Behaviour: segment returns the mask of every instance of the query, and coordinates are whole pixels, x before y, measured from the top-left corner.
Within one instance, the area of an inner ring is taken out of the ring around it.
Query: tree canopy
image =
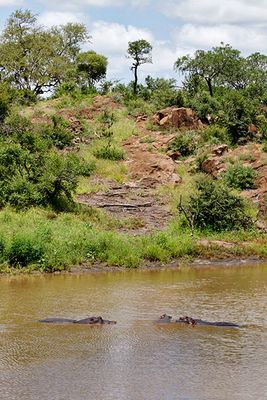
[[[94,86],[94,84],[104,78],[105,79],[108,62],[107,58],[105,56],[98,54],[94,51],[90,51],[86,52],[83,52],[78,55],[76,61],[78,74],[81,79],[82,83],[86,83],[90,86]]]
[[[193,87],[196,91],[198,86],[205,84],[209,92],[210,96],[214,96],[214,88],[221,86],[236,89],[251,89],[257,86],[257,90],[262,93],[266,90],[267,80],[267,56],[263,55],[259,53],[255,53],[246,58],[241,56],[240,51],[233,48],[228,44],[220,43],[222,44],[207,51],[201,50],[197,50],[193,56],[188,55],[178,58],[175,64],[174,68],[186,75],[186,85]]]
[[[133,41],[128,43],[127,57],[132,59],[133,60],[131,70],[133,71],[134,75],[134,94],[138,93],[137,92],[137,88],[138,78],[137,71],[139,66],[146,63],[152,63],[152,45],[147,41],[143,39],[139,39],[141,40]]]
[[[9,82],[14,88],[26,91],[31,91],[36,95],[49,91],[58,85],[63,79],[66,71],[74,61],[80,50],[80,45],[89,39],[85,26],[80,24],[69,23],[63,26],[54,27],[50,29],[46,29],[38,25],[36,16],[28,10],[18,10],[11,14],[3,31],[0,42],[0,79]]]

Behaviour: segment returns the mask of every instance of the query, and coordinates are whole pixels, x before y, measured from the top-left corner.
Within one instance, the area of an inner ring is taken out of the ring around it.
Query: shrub
[[[202,133],[202,141],[204,142],[208,142],[212,144],[229,143],[230,139],[229,135],[226,128],[225,127],[221,127],[218,125],[214,124],[207,127]]]
[[[267,152],[267,142],[263,142],[262,149],[263,152]]]
[[[256,112],[255,104],[250,100],[246,99],[239,91],[230,91],[220,99],[221,101],[221,110],[218,117],[218,123],[226,128],[230,136],[232,143],[244,143],[252,138],[252,134],[248,130],[248,126],[252,123],[254,123]]]
[[[237,189],[243,190],[247,189],[251,189],[255,188],[255,179],[257,175],[255,171],[252,167],[248,166],[243,166],[242,164],[238,163],[233,165],[232,165],[228,168],[223,177],[224,181],[231,187]]]
[[[0,261],[3,261],[3,259],[5,251],[5,247],[6,247],[4,238],[1,235],[0,238]]]
[[[197,134],[193,131],[189,131],[184,133],[180,133],[170,144],[169,148],[173,150],[178,151],[180,152],[182,156],[187,156],[191,154],[195,151],[196,147],[196,138]]]
[[[143,115],[147,115],[147,116],[151,115],[156,111],[156,107],[150,103],[140,98],[135,98],[137,99],[132,99],[128,101],[127,100],[126,106],[127,104],[128,113],[133,116]]]
[[[52,145],[53,145],[60,149],[64,149],[63,148],[71,145],[73,140],[74,136],[69,127],[69,125],[61,116],[53,115],[52,117],[52,121],[53,125],[52,126],[48,125],[40,126],[38,129],[40,134],[43,139],[47,141],[49,138]]]
[[[252,224],[251,218],[247,215],[246,204],[244,200],[239,196],[232,193],[229,189],[219,182],[213,181],[211,177],[206,176],[198,179],[195,184],[196,191],[189,198],[186,204],[182,204],[181,199],[178,208],[183,213],[187,220],[192,231],[194,228],[209,229],[213,231],[234,230],[247,227]]]
[[[1,93],[0,96],[0,122],[3,122],[8,113],[9,107],[9,101],[8,97],[5,93]],[[1,86],[0,89],[1,91]]]
[[[196,94],[193,98],[188,99],[188,103],[187,105],[193,109],[196,113],[200,119],[206,122],[210,115],[213,119],[215,115],[216,116],[220,107],[220,103],[219,102],[215,97],[211,97],[206,91],[200,91],[200,92]]]
[[[20,236],[15,236],[12,242],[10,247],[7,252],[7,257],[8,261],[11,266],[16,266],[18,265],[24,267],[32,263],[36,262],[40,262],[44,254],[44,250],[43,245],[36,240],[30,237]]]
[[[114,145],[107,144],[95,150],[93,153],[96,158],[103,159],[107,159],[115,161],[122,160],[124,159],[124,155],[123,150],[114,146]]]

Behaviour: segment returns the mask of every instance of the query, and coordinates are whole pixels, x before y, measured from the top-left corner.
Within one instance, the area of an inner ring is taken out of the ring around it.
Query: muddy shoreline
[[[251,257],[245,258],[234,258],[212,259],[203,259],[197,258],[193,260],[188,261],[184,260],[174,260],[168,263],[147,262],[146,265],[142,265],[137,268],[128,268],[124,267],[108,266],[104,263],[95,263],[91,265],[87,265],[73,266],[69,271],[65,271],[59,272],[57,271],[53,274],[81,274],[105,272],[115,272],[138,271],[158,271],[168,269],[172,269],[176,270],[187,268],[201,269],[212,268],[222,268],[245,267],[260,265],[267,265],[267,258]]]
[[[49,272],[27,268],[10,268],[1,272],[0,273],[0,277],[16,275],[42,275],[40,276],[49,275],[71,275],[103,273],[124,272],[136,271],[141,272],[168,270],[178,270],[191,269],[202,270],[200,269],[235,268],[246,267],[267,266],[267,258],[256,257],[234,258],[226,257],[228,258],[196,258],[192,260],[179,259],[173,260],[167,263],[149,262],[136,268],[130,268],[118,266],[109,266],[105,263],[101,262],[96,262],[90,265],[88,264],[75,265],[67,270]]]

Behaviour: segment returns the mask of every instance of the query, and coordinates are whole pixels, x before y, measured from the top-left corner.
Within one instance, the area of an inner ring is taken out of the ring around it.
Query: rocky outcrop
[[[203,161],[201,165],[201,169],[202,171],[211,175],[214,177],[216,177],[224,170],[223,163],[221,159],[221,157],[228,151],[228,147],[226,144],[222,144],[213,148],[207,158]]]
[[[184,128],[191,130],[195,130],[202,129],[203,125],[202,123],[192,109],[183,107],[181,108],[173,107],[169,107],[159,111],[154,115],[153,120],[156,124],[164,128],[169,127],[174,127],[179,129]]]

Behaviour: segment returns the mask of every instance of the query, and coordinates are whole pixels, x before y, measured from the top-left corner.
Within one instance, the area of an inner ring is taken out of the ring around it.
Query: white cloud
[[[24,2],[21,0],[0,0],[0,7],[10,6],[15,5],[20,5]]]
[[[145,39],[149,41],[153,41],[153,34],[149,30],[145,29],[137,28],[131,25],[127,26],[122,25],[117,23],[110,23],[102,21],[99,21],[94,23],[90,32],[94,45],[95,46],[110,54],[116,54],[121,53],[123,50],[125,54],[128,46],[128,42],[141,39]]]
[[[44,26],[49,27],[57,25],[63,25],[70,22],[76,23],[80,23],[84,22],[84,15],[80,13],[62,12],[46,12],[42,14],[41,14],[38,19],[39,23]]]
[[[126,26],[116,23],[109,23],[102,21],[98,21],[92,24],[91,30],[89,27],[90,34],[92,37],[92,44],[90,47],[94,49],[95,51],[108,57],[109,63],[109,75],[113,77],[117,76],[122,78],[125,76],[129,76],[130,61],[126,57],[128,42],[141,39],[145,39],[151,42],[154,40],[152,33],[146,29],[141,29],[130,25]]]
[[[132,7],[137,8],[144,7],[148,6],[151,2],[151,0],[62,0],[56,4],[53,0],[40,0],[47,8],[47,6],[59,9],[73,9],[79,10],[85,7],[91,6],[96,7],[102,8],[107,7]]]
[[[178,1],[170,0],[164,3],[164,8],[162,8],[163,12],[168,16],[172,18],[178,17],[185,21],[193,23],[210,25],[219,24],[251,24],[266,23],[267,15],[267,0],[201,0],[186,0]]]
[[[256,30],[252,28],[239,26],[229,25],[207,26],[201,26],[190,24],[186,24],[174,33],[174,39],[177,44],[181,43],[183,48],[187,48],[204,49],[219,45],[221,42],[228,43],[234,47],[246,53],[259,51],[263,52],[267,50],[266,33],[260,29]]]

